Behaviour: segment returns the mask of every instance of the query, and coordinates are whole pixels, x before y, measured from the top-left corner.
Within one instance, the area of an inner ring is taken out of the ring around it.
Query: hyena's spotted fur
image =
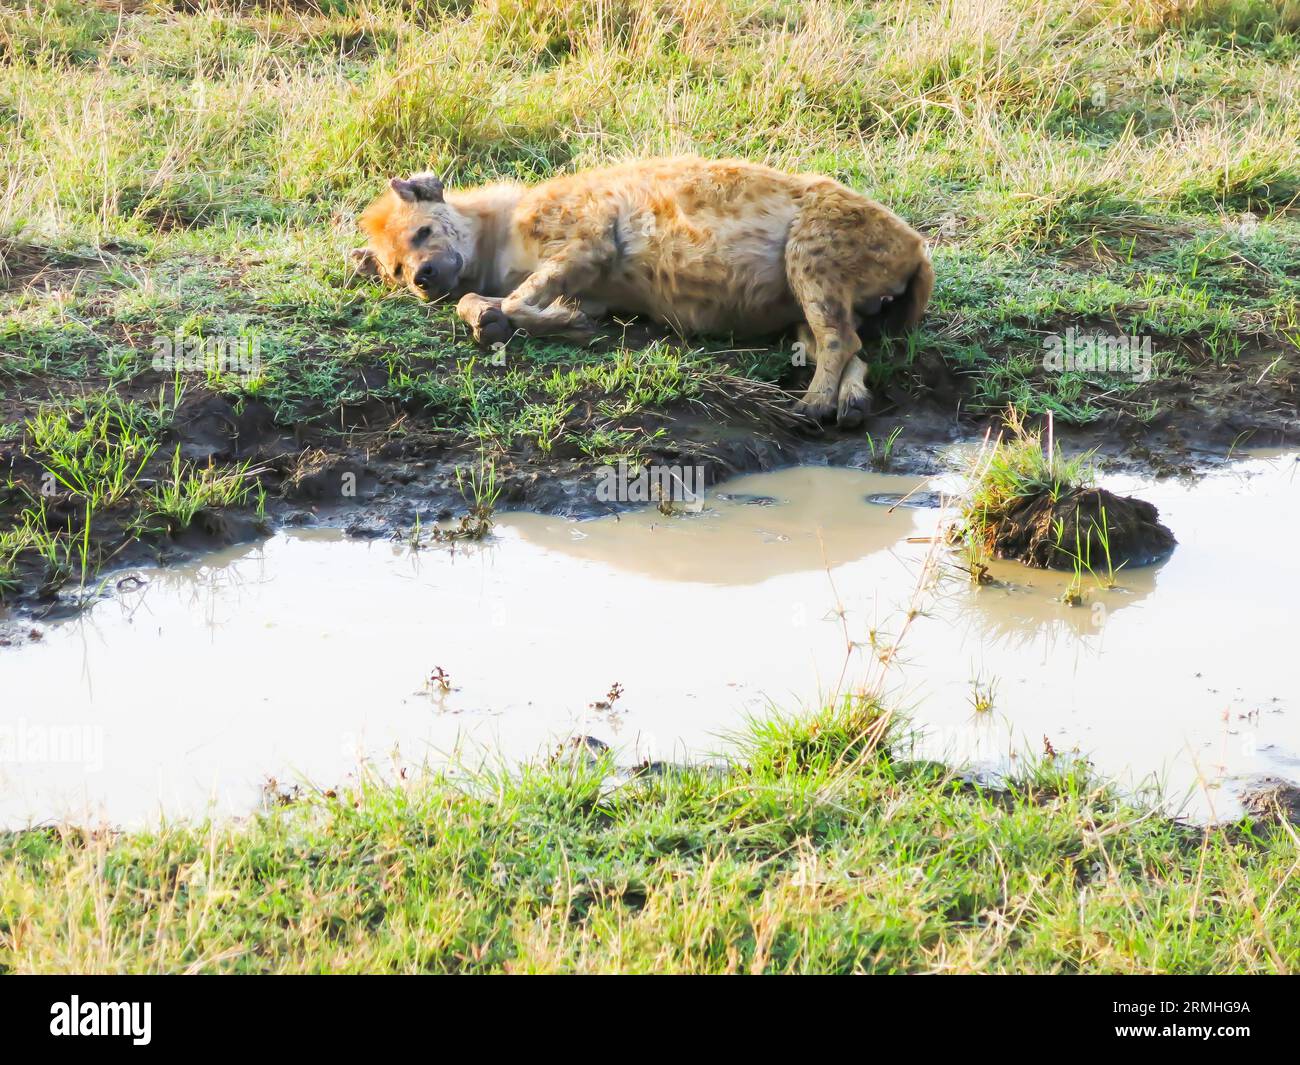
[[[818,175],[793,175],[743,161],[711,161],[686,157],[637,162],[560,177],[532,187],[504,183],[451,192],[429,173],[396,180],[361,216],[369,246],[354,253],[358,263],[427,298],[462,292],[457,309],[480,343],[502,342],[515,332],[586,340],[597,331],[597,320],[610,311],[648,315],[684,333],[767,334],[795,326],[816,372],[800,407],[815,419],[836,415],[841,425],[860,425],[867,410],[866,366],[858,356],[865,340],[918,323],[931,293],[933,277],[923,238],[890,210],[834,181]]]

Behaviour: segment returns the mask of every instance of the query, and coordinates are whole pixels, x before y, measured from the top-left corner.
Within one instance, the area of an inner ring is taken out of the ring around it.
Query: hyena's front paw
[[[457,313],[469,327],[476,342],[485,347],[490,347],[507,342],[515,331],[508,317],[501,308],[499,300],[493,300],[471,293],[462,297],[457,306]]]
[[[500,308],[488,308],[478,320],[473,330],[476,341],[486,347],[492,347],[497,344],[505,344],[513,334],[514,330],[508,318]]]

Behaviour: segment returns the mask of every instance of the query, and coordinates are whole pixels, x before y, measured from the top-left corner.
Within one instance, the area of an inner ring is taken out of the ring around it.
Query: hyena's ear
[[[369,277],[376,277],[380,275],[379,263],[373,251],[367,247],[353,249],[348,256],[350,265],[357,275]]]
[[[399,197],[408,202],[443,202],[444,185],[437,175],[430,173],[415,174],[409,179],[392,178],[389,185]]]

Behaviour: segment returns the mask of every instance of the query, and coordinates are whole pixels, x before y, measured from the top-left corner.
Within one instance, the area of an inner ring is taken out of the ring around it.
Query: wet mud
[[[1123,566],[1145,566],[1165,558],[1176,546],[1175,536],[1159,519],[1157,508],[1145,500],[1120,495],[1096,486],[1070,489],[1055,499],[1047,492],[1023,500],[992,523],[984,531],[988,549],[997,557],[1018,561],[1033,567],[1066,570],[1082,569],[1111,572]]]

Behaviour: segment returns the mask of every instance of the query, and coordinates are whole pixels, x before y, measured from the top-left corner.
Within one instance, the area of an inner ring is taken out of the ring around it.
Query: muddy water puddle
[[[869,503],[866,497],[951,490],[955,485],[841,469],[799,468],[738,479],[712,493],[701,513],[666,516],[653,509],[580,523],[530,514],[501,514],[495,538],[483,546],[414,550],[397,543],[351,541],[330,530],[293,531],[209,556],[200,565],[117,574],[120,590],[77,618],[46,626],[40,640],[0,650],[0,823],[11,826],[62,817],[133,824],[166,815],[245,814],[267,782],[342,784],[365,762],[383,768],[447,757],[515,759],[535,755],[574,733],[594,736],[614,746],[621,762],[719,753],[747,716],[812,708],[832,692],[866,680],[924,731],[917,753],[1004,772],[1027,752],[1078,751],[1134,789],[1159,779],[1171,801],[1202,817],[1230,816],[1241,780],[1264,775],[1300,780],[1300,672],[1296,659],[1300,557],[1287,547],[1300,523],[1300,465],[1291,454],[1250,457],[1192,484],[1109,478],[1106,486],[1151,500],[1180,540],[1163,565],[1120,572],[1109,590],[1085,576],[1082,606],[1060,601],[1072,577],[995,562],[993,585],[975,588],[931,539],[943,519],[939,509]],[[888,669],[878,659],[902,631],[903,639]]]

